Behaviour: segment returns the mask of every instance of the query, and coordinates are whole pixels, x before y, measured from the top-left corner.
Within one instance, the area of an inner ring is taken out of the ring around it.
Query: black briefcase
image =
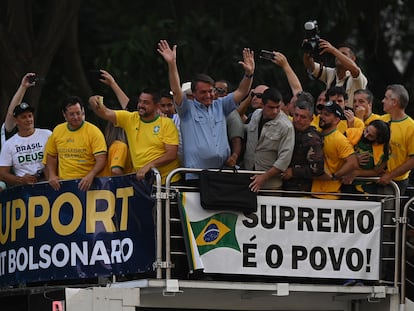
[[[238,173],[237,171],[231,172],[207,170],[203,170],[200,174],[200,178],[199,182],[201,206],[207,210],[228,210],[241,212],[249,214],[257,211],[257,195],[249,189],[249,185],[251,182],[251,174]]]

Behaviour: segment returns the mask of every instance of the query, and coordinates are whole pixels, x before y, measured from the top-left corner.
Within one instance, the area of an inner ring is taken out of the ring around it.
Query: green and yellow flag
[[[219,213],[202,220],[194,222],[190,222],[200,256],[213,249],[221,247],[228,247],[240,251],[236,236],[235,229],[237,219],[237,215],[230,213]]]

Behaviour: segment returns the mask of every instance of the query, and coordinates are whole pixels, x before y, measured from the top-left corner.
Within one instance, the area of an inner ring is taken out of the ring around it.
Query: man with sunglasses
[[[262,96],[264,91],[269,88],[267,85],[258,85],[250,91],[250,96],[248,96],[242,101],[237,109],[242,119],[242,120],[245,124],[249,123],[252,115],[255,110],[263,108]],[[249,114],[247,116],[246,114],[248,110],[251,110]]]
[[[218,99],[219,97],[223,97],[227,95],[228,95],[229,89],[229,83],[225,80],[216,80],[214,84],[214,99]]]

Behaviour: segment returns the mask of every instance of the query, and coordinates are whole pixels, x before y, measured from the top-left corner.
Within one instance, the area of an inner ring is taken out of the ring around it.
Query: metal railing
[[[399,217],[400,213],[400,192],[397,184],[391,181],[390,186],[393,193],[386,194],[368,195],[373,200],[382,200],[382,202],[388,201],[393,202],[393,215],[392,219],[395,225],[394,229],[395,237],[393,242],[395,246],[394,251],[394,258],[387,258],[394,261],[394,266],[393,281],[384,281],[384,283],[392,283],[392,286],[397,287],[399,283],[401,265],[400,258],[400,238],[401,218]],[[176,174],[189,173],[198,173],[204,170],[202,169],[179,168],[174,170],[167,176],[165,188],[166,192],[166,207],[164,211],[165,223],[165,264],[166,272],[165,276],[166,280],[171,279],[171,271],[173,264],[171,261],[171,218],[170,209],[172,193],[189,187],[171,186],[171,180]],[[263,190],[258,193],[261,194],[286,194],[293,193],[292,191],[272,190]],[[238,170],[238,173],[253,174],[260,174],[265,172],[257,171],[252,171]],[[375,182],[379,178],[371,177],[366,178],[356,178],[357,180],[364,181],[371,181]],[[327,194],[320,192],[316,193],[300,192],[293,192],[296,194],[310,195],[321,194]],[[367,194],[348,194],[357,197],[367,197]],[[329,193],[335,195],[343,195],[346,193]],[[226,171],[232,172],[232,170],[223,170]],[[390,224],[389,227],[393,227]]]
[[[400,305],[405,305],[406,291],[407,281],[411,282],[411,284],[414,284],[414,279],[410,280],[406,274],[406,267],[408,263],[406,256],[408,247],[414,252],[414,245],[407,241],[407,226],[409,229],[414,231],[414,225],[409,222],[409,211],[414,216],[414,196],[408,200],[404,206],[402,215],[400,221],[402,224],[402,233],[401,238],[402,242],[401,261],[401,286]],[[413,265],[414,263],[409,263]]]
[[[155,264],[156,270],[156,278],[162,278],[162,264],[161,266],[162,258],[162,245],[163,241],[162,226],[162,197],[161,176],[159,172],[156,168],[152,168],[152,172],[154,173],[155,179],[155,187],[156,191],[155,195],[156,201],[156,240],[157,238],[156,247],[156,260]]]

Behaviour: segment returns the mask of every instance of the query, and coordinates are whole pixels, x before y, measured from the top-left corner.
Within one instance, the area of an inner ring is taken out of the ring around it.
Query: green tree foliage
[[[409,90],[414,80],[413,59],[411,55],[413,42],[412,21],[413,4],[408,1],[387,0],[373,1],[340,0],[336,1],[317,0],[313,1],[279,1],[269,0],[245,1],[162,0],[144,1],[110,0],[63,0],[55,1],[5,0],[0,3],[0,89],[0,116],[3,120],[6,108],[22,77],[26,72],[35,71],[46,78],[46,84],[31,89],[27,96],[38,109],[38,125],[52,127],[61,120],[58,106],[62,99],[69,94],[79,95],[85,100],[94,93],[99,93],[110,99],[116,98],[107,87],[99,82],[90,70],[105,69],[112,74],[129,96],[137,96],[143,87],[168,88],[167,67],[156,51],[157,43],[160,39],[167,39],[170,43],[178,45],[178,63],[182,82],[190,80],[196,72],[205,72],[217,79],[227,79],[236,87],[242,75],[242,70],[238,63],[243,47],[251,47],[257,54],[261,49],[276,50],[285,54],[302,82],[305,89],[316,95],[323,87],[322,83],[308,79],[303,64],[300,46],[304,35],[303,25],[306,21],[316,19],[319,23],[321,37],[335,44],[345,41],[353,43],[357,48],[358,62],[369,79],[369,85],[377,99],[376,110],[380,111],[380,104],[386,84],[403,82]],[[279,88],[286,93],[289,89],[285,76],[279,67],[258,58],[254,84],[265,83]],[[400,71],[393,61],[397,53],[405,57],[405,71]],[[98,122],[91,112],[87,112],[87,118]]]

